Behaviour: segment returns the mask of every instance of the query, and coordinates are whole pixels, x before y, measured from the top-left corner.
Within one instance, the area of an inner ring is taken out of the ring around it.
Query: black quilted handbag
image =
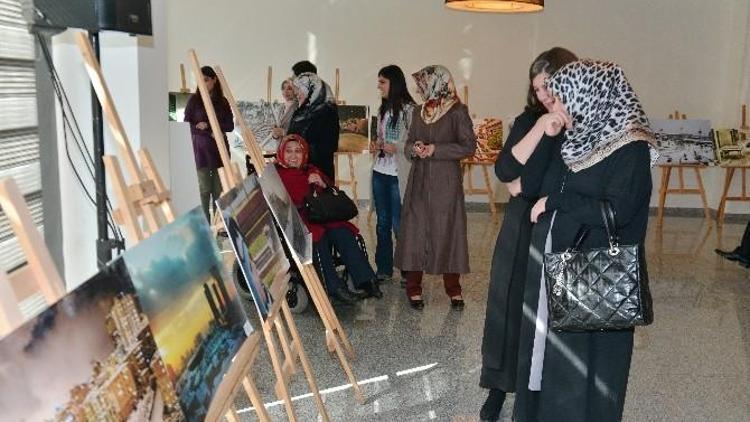
[[[345,193],[334,186],[326,186],[328,187],[318,190],[314,186],[304,199],[304,207],[307,213],[307,217],[310,222],[319,224],[350,220],[358,215],[358,210],[356,205]]]
[[[601,201],[601,211],[609,242],[609,247],[581,250],[580,246],[589,231],[588,227],[581,228],[572,247],[561,253],[544,253],[544,275],[548,298],[549,320],[549,328],[558,331],[585,331],[626,329],[650,324],[653,320],[652,300],[648,285],[648,278],[643,247],[639,245],[620,245],[617,238],[614,212],[609,203]]]

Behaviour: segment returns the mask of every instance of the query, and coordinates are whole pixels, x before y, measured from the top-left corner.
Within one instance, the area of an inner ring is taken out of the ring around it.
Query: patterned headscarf
[[[285,168],[289,168],[288,162],[286,161],[285,152],[285,148],[288,143],[293,142],[298,142],[303,151],[303,156],[300,168],[304,167],[308,164],[309,154],[309,148],[308,144],[305,139],[298,135],[294,134],[290,134],[285,136],[279,144],[277,151],[276,159],[278,164]]]
[[[299,104],[298,112],[294,116],[292,120],[295,121],[308,120],[319,111],[335,104],[335,100],[329,86],[316,74],[309,72],[305,72],[295,77],[293,80],[294,87],[305,94],[305,99],[303,103]]]
[[[640,141],[650,142],[651,166],[655,164],[659,155],[655,147],[655,138],[646,115],[636,95],[620,67],[613,63],[588,60],[579,60],[568,64],[560,69],[545,82],[550,92],[561,100],[573,120],[573,126],[565,132],[566,138],[562,146],[562,158],[574,173],[597,164],[618,149],[631,142]]]
[[[456,90],[452,77],[448,69],[440,65],[432,65],[424,68],[412,75],[416,83],[423,102],[421,110],[421,117],[425,123],[430,124],[439,120],[443,115],[449,111],[454,104],[460,102]]]

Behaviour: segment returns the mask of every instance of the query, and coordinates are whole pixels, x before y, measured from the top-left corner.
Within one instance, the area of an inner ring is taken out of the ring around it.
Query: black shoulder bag
[[[551,329],[558,331],[583,331],[628,329],[640,325],[649,325],[653,320],[652,298],[650,294],[643,246],[638,244],[634,245],[620,245],[616,232],[615,215],[609,202],[601,201],[600,207],[610,247],[581,250],[580,246],[588,233],[589,227],[585,226],[578,232],[574,245],[562,253],[544,253],[544,275],[548,298],[549,320],[548,324]]]
[[[319,224],[350,220],[354,218],[358,215],[358,210],[356,204],[342,191],[335,186],[331,185],[319,190],[314,187],[311,190],[304,198],[304,207],[307,212],[307,217],[310,222]]]

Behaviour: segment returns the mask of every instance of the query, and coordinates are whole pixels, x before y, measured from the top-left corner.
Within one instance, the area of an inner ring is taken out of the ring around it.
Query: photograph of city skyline
[[[183,421],[175,386],[169,378],[167,368],[159,353],[123,261],[118,260],[45,311],[0,341],[0,414],[3,420],[14,421]]]
[[[238,349],[252,329],[241,307],[235,286],[227,276],[212,233],[201,209],[196,208],[165,227],[124,254],[124,258],[145,313],[148,317],[157,347],[166,365],[168,375],[175,385],[181,406],[187,419],[191,421],[203,420],[220,383]]]

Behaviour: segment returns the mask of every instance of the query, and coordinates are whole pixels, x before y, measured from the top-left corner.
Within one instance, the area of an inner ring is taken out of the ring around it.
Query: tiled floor
[[[721,230],[699,218],[667,217],[660,232],[652,220],[648,237],[649,266],[656,318],[654,325],[636,331],[635,347],[624,417],[624,421],[750,421],[750,271],[720,259],[712,252],[715,247],[733,248],[739,241],[744,225],[728,224]],[[383,300],[368,300],[355,307],[337,307],[337,313],[358,353],[354,369],[366,395],[366,404],[357,405],[350,389],[335,389],[347,382],[338,364],[325,349],[322,325],[313,311],[295,316],[306,350],[311,359],[320,388],[334,390],[323,395],[332,421],[475,421],[486,392],[478,387],[481,342],[490,259],[500,220],[486,213],[469,213],[469,230],[472,273],[462,281],[467,307],[463,312],[451,311],[439,277],[426,278],[426,307],[421,313],[408,307],[403,291],[396,282],[385,286]],[[270,362],[264,346],[253,372],[266,403],[275,402]],[[300,421],[319,420],[312,398],[300,398],[294,404]],[[240,393],[236,405],[243,420],[255,420],[255,414]],[[301,372],[292,385],[292,395],[304,395],[308,390]],[[367,225],[363,216],[362,227],[370,252],[374,251],[372,223]],[[283,404],[268,407],[274,420],[286,420]],[[511,396],[501,419],[510,422]]]

